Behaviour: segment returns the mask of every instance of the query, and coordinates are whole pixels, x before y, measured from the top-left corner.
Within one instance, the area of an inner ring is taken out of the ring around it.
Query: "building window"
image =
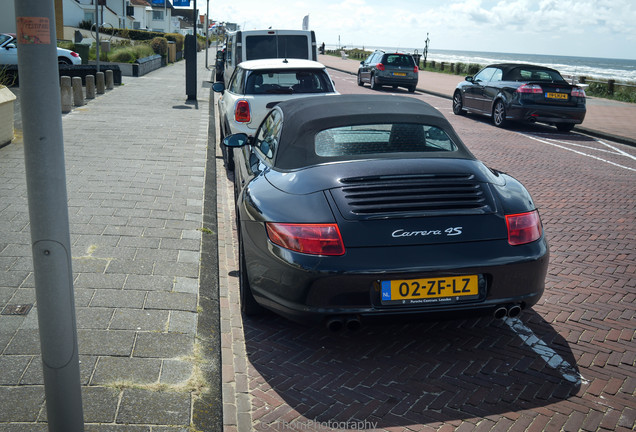
[[[164,19],[164,11],[153,11],[153,15],[152,19],[155,21],[163,21]]]

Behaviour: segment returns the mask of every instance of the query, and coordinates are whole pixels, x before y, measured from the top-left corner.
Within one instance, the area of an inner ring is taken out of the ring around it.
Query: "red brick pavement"
[[[539,208],[551,246],[551,261],[544,298],[531,310],[525,311],[518,321],[497,321],[487,318],[440,322],[404,323],[365,326],[358,332],[329,333],[323,328],[302,327],[270,314],[254,319],[241,319],[238,306],[238,286],[232,184],[218,164],[219,244],[222,307],[224,408],[225,430],[316,430],[441,431],[462,430],[559,431],[633,430],[636,425],[636,345],[634,339],[636,327],[636,193],[636,149],[616,144],[607,145],[579,134],[557,134],[550,128],[496,129],[480,118],[451,116],[449,107],[445,114],[472,151],[489,165],[513,174],[527,186]],[[523,336],[514,326],[518,324],[531,333]],[[567,380],[567,373],[574,373],[579,380]]]

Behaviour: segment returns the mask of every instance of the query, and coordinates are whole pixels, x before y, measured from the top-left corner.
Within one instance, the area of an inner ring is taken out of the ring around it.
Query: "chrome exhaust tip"
[[[346,320],[346,326],[348,330],[355,331],[359,330],[361,327],[361,322],[359,318],[357,317],[351,317]]]
[[[494,312],[493,315],[495,319],[503,319],[507,316],[508,312],[507,308],[504,306],[499,306],[501,307],[497,307]]]
[[[508,309],[507,314],[508,317],[513,318],[519,316],[522,310],[520,306],[518,305],[513,305]]]
[[[344,321],[342,318],[338,317],[331,317],[333,318],[329,318],[326,322],[327,329],[333,332],[337,332],[343,329],[344,325]]]

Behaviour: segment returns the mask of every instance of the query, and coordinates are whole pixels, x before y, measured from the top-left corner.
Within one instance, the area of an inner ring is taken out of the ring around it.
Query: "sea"
[[[589,79],[596,79],[602,81],[613,79],[619,82],[636,84],[636,60],[586,57],[509,53],[471,51],[429,49],[426,61],[431,61],[451,63],[476,63],[484,66],[490,64],[508,62],[530,63],[550,67],[557,70],[565,77],[579,77],[583,76]],[[422,54],[423,49],[386,47],[364,47],[368,52],[376,49],[395,50],[400,52],[417,53]]]

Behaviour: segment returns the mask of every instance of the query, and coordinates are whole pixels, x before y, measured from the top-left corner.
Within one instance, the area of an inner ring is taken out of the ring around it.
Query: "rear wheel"
[[[502,100],[497,100],[493,109],[492,117],[494,125],[498,127],[503,127],[506,123],[506,111],[505,106]]]
[[[371,89],[376,90],[378,90],[380,87],[381,86],[377,83],[374,75],[371,75],[370,81],[370,85]]]
[[[257,303],[252,293],[246,271],[246,263],[243,243],[240,232],[240,222],[237,216],[237,229],[239,232],[239,269],[240,301],[241,311],[247,316],[255,316],[260,314],[263,312],[263,308]]]
[[[557,123],[556,126],[559,132],[569,132],[574,128],[574,124],[568,123]]]
[[[414,93],[416,89],[416,86],[414,85],[407,87],[409,93]]]
[[[219,141],[222,153],[223,160],[227,171],[234,171],[234,163],[233,158],[232,151],[233,150],[222,144],[224,139],[226,136],[223,130],[223,127],[220,127],[220,139]]]
[[[464,115],[467,113],[466,112],[463,108],[463,100],[460,91],[456,91],[453,97],[453,113],[456,115]]]
[[[61,65],[72,65],[72,61],[64,57],[58,57],[58,64]]]
[[[364,86],[364,81],[363,83],[361,75],[359,72],[357,75],[357,82],[358,86]]]

